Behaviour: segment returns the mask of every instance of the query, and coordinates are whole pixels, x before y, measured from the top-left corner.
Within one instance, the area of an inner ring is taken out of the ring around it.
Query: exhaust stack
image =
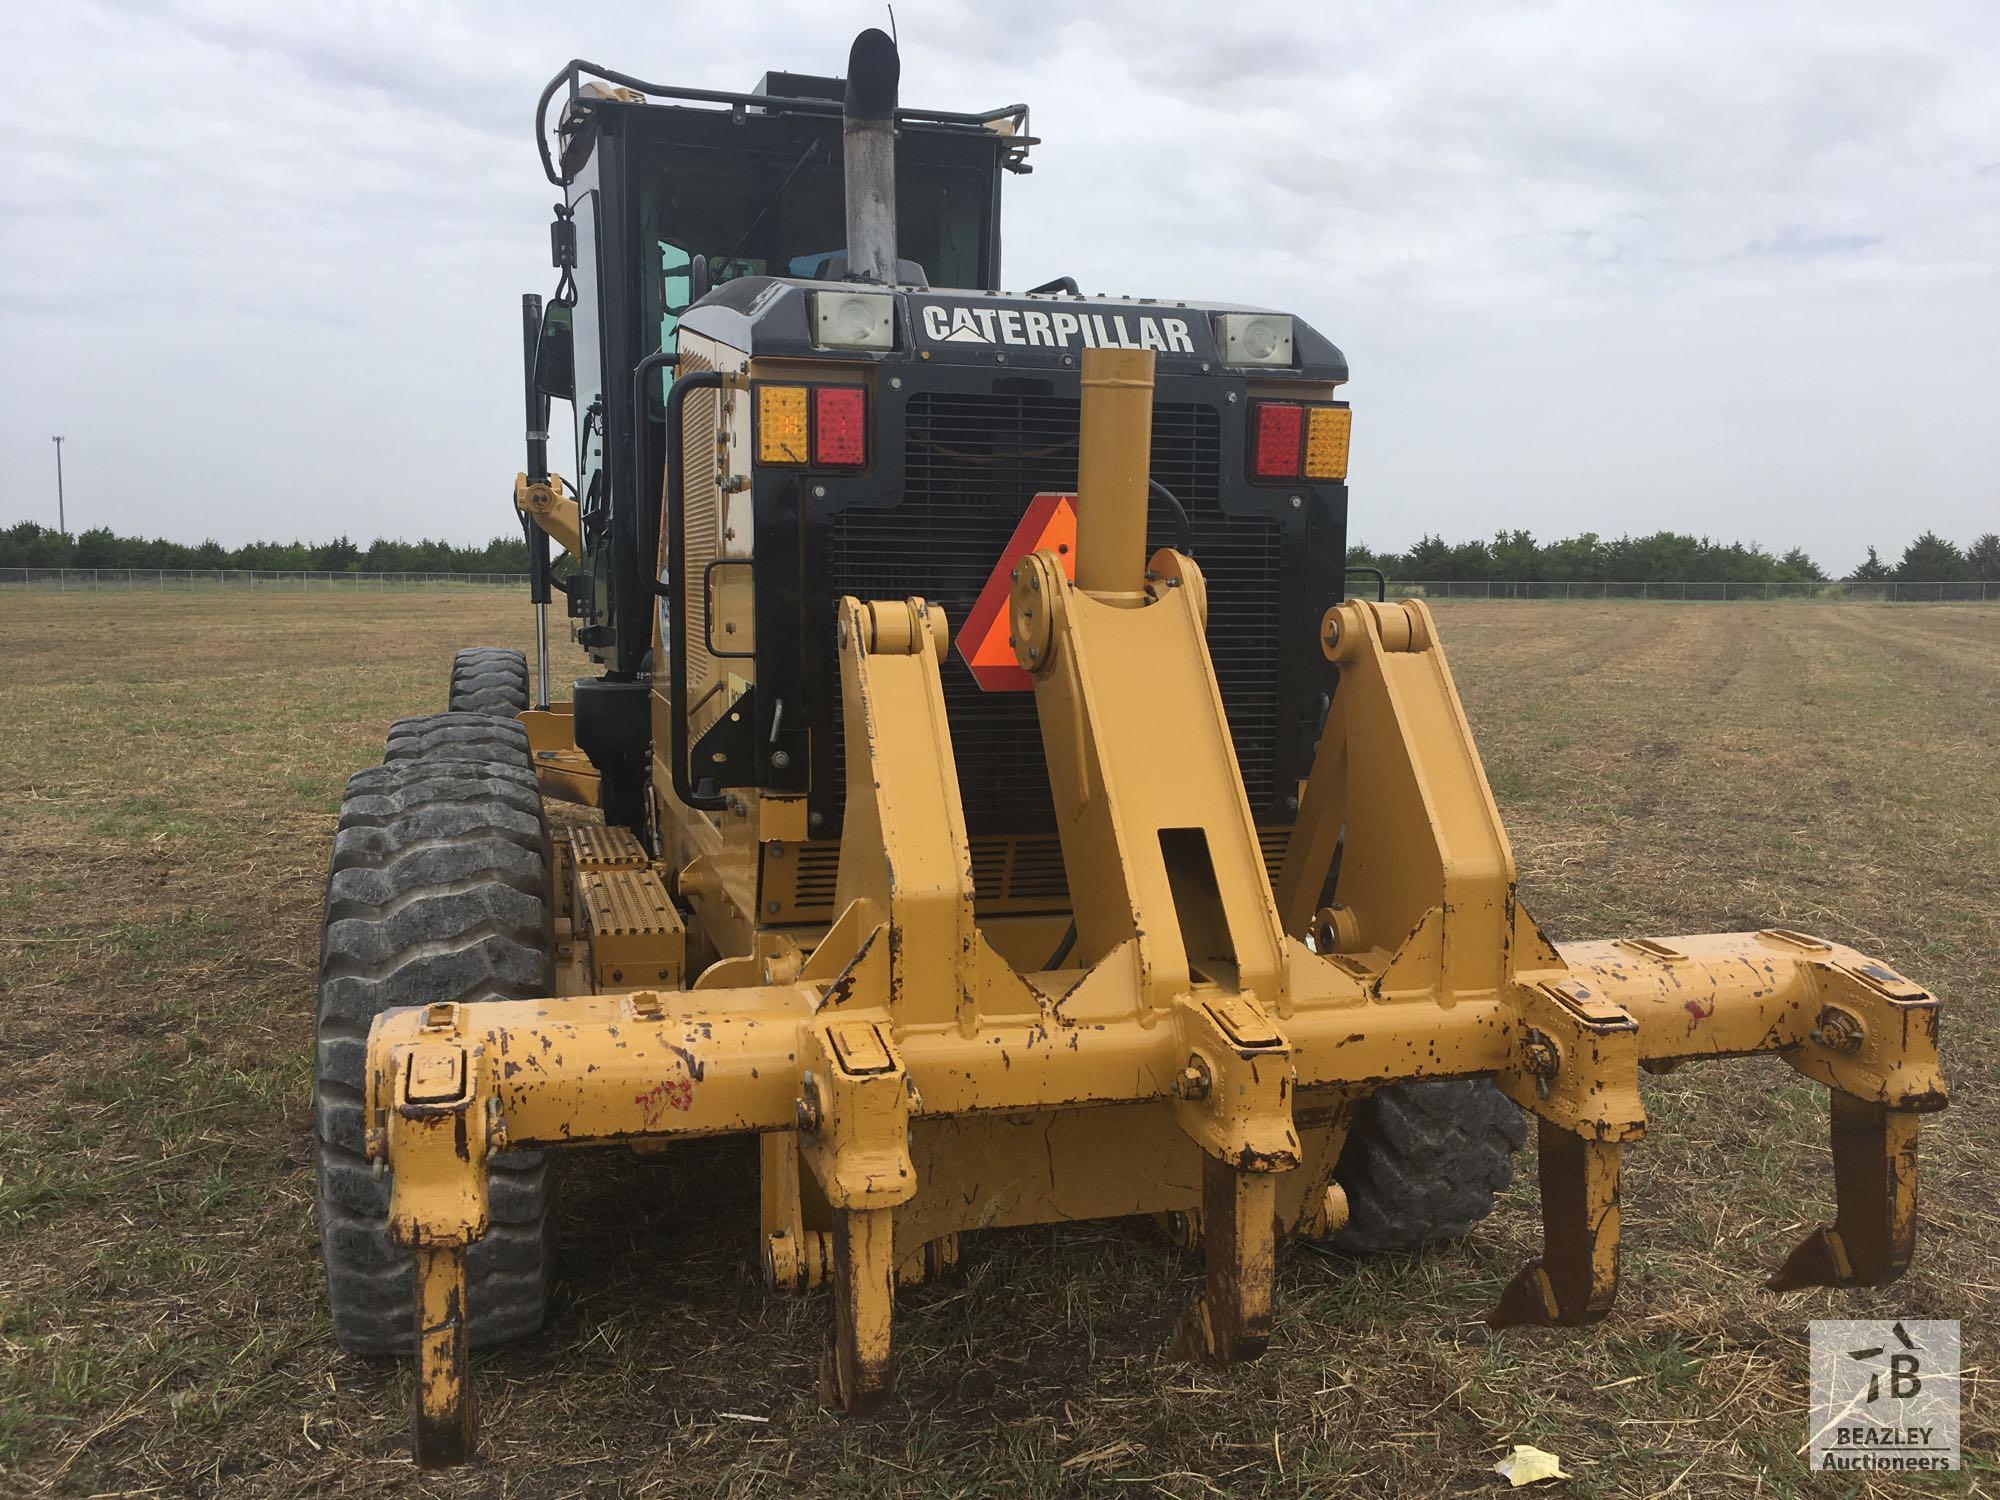
[[[897,238],[895,156],[895,119],[901,63],[895,41],[878,28],[861,31],[850,50],[843,109],[844,167],[848,278],[890,284],[897,280]]]

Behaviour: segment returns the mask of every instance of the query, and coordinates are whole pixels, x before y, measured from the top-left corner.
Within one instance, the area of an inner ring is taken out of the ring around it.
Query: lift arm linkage
[[[532,480],[523,472],[517,475],[514,494],[514,505],[525,521],[543,531],[568,553],[579,556],[582,552],[578,501],[566,491],[560,478],[552,474],[544,480]]]

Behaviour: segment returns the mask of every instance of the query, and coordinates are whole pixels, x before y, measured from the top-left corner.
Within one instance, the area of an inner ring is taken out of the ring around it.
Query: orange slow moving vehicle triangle
[[[1029,676],[1018,664],[1009,637],[1009,599],[1012,571],[1021,558],[1039,549],[1055,552],[1066,576],[1074,580],[1077,522],[1073,499],[1069,494],[1044,494],[1034,497],[956,637],[956,649],[984,691],[1026,691],[1033,685]]]

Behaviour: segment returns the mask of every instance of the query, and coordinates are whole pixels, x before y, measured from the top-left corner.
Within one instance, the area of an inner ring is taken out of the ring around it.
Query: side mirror
[[[575,394],[574,356],[572,334],[572,309],[564,303],[552,302],[546,306],[538,342],[535,372],[535,389],[541,396],[573,402]]]
[[[692,257],[688,272],[689,280],[689,306],[701,301],[711,289],[711,282],[708,258],[705,254],[696,254]]]

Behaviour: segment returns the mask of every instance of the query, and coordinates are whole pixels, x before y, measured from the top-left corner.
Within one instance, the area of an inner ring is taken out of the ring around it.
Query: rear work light
[[[1259,313],[1222,313],[1215,316],[1214,325],[1224,364],[1232,366],[1290,366],[1293,362],[1293,321],[1288,315]]]
[[[817,291],[812,294],[816,345],[823,348],[886,350],[893,347],[893,298],[886,293],[841,291]]]
[[[756,454],[760,465],[827,468],[858,468],[866,463],[868,423],[866,389],[857,385],[760,385],[756,387]]]
[[[1336,480],[1346,478],[1352,410],[1343,405],[1261,401],[1251,403],[1251,471],[1254,478]]]

